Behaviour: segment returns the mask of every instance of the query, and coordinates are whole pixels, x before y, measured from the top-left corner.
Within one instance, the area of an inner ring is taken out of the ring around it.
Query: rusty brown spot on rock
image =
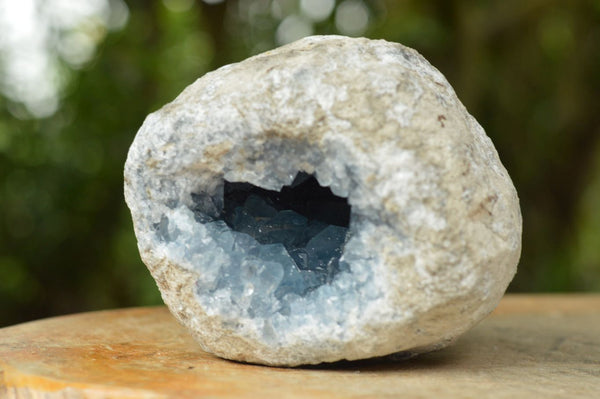
[[[444,121],[448,119],[444,116],[446,115],[438,115],[437,119],[440,123],[441,127],[444,128],[445,126]]]
[[[498,199],[498,194],[494,194],[488,196],[475,207],[475,209],[468,215],[472,218],[478,218],[486,216],[492,216],[492,211],[491,209]]]

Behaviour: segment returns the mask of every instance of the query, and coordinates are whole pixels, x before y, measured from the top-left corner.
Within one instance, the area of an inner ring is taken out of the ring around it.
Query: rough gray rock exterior
[[[445,347],[493,310],[515,273],[520,253],[522,221],[516,191],[489,138],[457,98],[445,77],[413,49],[385,41],[324,36],[310,37],[208,73],[184,90],[173,102],[147,117],[131,146],[125,168],[125,196],[133,218],[140,254],[158,284],[168,308],[190,331],[205,350],[226,358],[263,364],[292,366],[381,356],[403,351],[418,353]],[[298,170],[314,174],[322,186],[329,186],[337,196],[347,197],[352,208],[350,233],[342,259],[347,261],[352,272],[338,274],[334,281],[293,302],[291,314],[254,318],[230,291],[202,291],[230,260],[225,250],[205,237],[205,241],[216,248],[193,253],[194,237],[207,232],[193,218],[191,193],[202,192],[218,200],[223,180],[245,182],[274,191],[291,183]],[[161,238],[161,221],[176,229],[172,239]]]

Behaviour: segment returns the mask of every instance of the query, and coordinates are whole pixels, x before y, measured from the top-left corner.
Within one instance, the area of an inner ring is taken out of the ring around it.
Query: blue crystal
[[[339,261],[346,238],[348,228],[340,226],[330,225],[317,221],[310,221],[305,217],[291,210],[283,210],[278,212],[259,199],[250,197],[253,201],[246,201],[244,207],[238,207],[234,210],[234,214],[232,226],[233,230],[249,235],[266,248],[275,243],[282,244],[281,248],[287,250],[287,257],[293,260],[295,268],[300,272],[305,271],[312,271],[301,278],[290,272],[288,278],[297,281],[290,285],[295,286],[304,281],[305,288],[316,286],[331,280],[339,270]],[[270,255],[261,247],[259,257],[265,260],[270,260]],[[301,293],[305,289],[291,289],[292,292]],[[243,245],[238,240],[237,245]],[[246,204],[252,205],[246,208]]]
[[[332,195],[329,189],[321,187],[311,175],[300,173],[291,186],[284,187],[280,193],[261,189],[246,183],[236,183],[228,187],[226,182],[226,190],[222,218],[232,230],[240,233],[233,244],[233,248],[245,252],[245,256],[253,255],[264,262],[275,262],[283,265],[283,278],[274,295],[280,299],[289,292],[301,296],[322,285],[331,282],[336,274],[342,270],[339,262],[348,231],[347,226],[337,225],[327,222],[336,221],[342,225],[349,220],[349,208],[346,201]]]
[[[334,196],[328,188],[321,187],[313,176],[300,172],[291,186],[284,186],[280,192],[265,190],[247,183],[230,183],[225,181],[223,199],[215,199],[201,193],[192,195],[192,200],[195,205],[191,210],[196,221],[205,226],[210,239],[219,247],[209,252],[228,259],[217,262],[218,274],[208,276],[197,287],[207,289],[210,295],[208,300],[225,309],[232,305],[239,309],[244,309],[252,317],[264,317],[276,311],[286,316],[291,310],[291,302],[326,284],[332,283],[337,273],[348,269],[347,263],[340,260],[347,239],[350,209],[346,199]],[[158,236],[167,241],[169,236],[178,234],[171,227],[168,220],[161,220],[156,226]],[[205,248],[189,248],[195,253],[206,253]]]
[[[277,210],[266,201],[262,198],[256,195],[249,195],[244,204],[244,208],[256,218],[272,218],[277,214]]]
[[[223,209],[223,205],[222,201],[211,195],[207,193],[203,192],[193,193],[192,192],[191,197],[195,205],[192,210],[195,214],[195,219],[200,223],[204,223],[209,222],[218,218],[221,213]]]

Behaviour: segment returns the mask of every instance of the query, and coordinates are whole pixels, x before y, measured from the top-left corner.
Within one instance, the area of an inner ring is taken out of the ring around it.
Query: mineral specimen
[[[468,114],[441,73],[416,52],[399,44],[335,36],[309,37],[209,73],[188,87],[171,103],[147,117],[132,144],[125,167],[125,197],[132,214],[140,253],[160,288],[165,303],[178,320],[189,329],[204,349],[224,358],[264,364],[290,366],[388,355],[396,352],[419,353],[445,347],[495,308],[516,270],[521,244],[521,219],[517,194],[492,144],[479,124]]]

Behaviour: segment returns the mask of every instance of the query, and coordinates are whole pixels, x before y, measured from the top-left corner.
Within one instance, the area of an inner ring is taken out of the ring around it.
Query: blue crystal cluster
[[[223,209],[220,216],[233,231],[246,234],[263,246],[274,249],[269,253],[263,248],[249,252],[253,255],[262,250],[263,254],[258,258],[286,263],[283,259],[277,259],[276,253],[280,253],[281,244],[293,262],[292,267],[284,268],[283,280],[274,295],[279,299],[287,293],[303,295],[315,288],[332,281],[334,276],[348,267],[339,262],[347,236],[350,210],[347,200],[333,195],[329,188],[322,187],[312,175],[300,172],[290,186],[284,186],[280,192],[267,190],[245,183],[233,183],[225,182]]]
[[[196,285],[199,298],[207,310],[235,320],[242,315],[265,318],[275,314],[288,316],[298,301],[323,286],[339,289],[342,283],[336,274],[350,270],[349,262],[340,260],[349,236],[348,232],[350,209],[346,199],[334,196],[328,188],[321,187],[313,176],[300,173],[290,186],[284,186],[281,191],[270,191],[245,183],[230,183],[225,181],[223,196],[192,193],[193,207],[180,206],[167,212],[155,226],[157,236],[172,260],[180,266],[198,272]]]
[[[341,256],[348,229],[342,226],[330,225],[324,222],[306,217],[292,210],[286,209],[278,211],[275,206],[266,199],[253,194],[246,199],[242,206],[236,206],[226,220],[234,231],[244,233],[255,239],[264,248],[255,248],[249,253],[257,255],[262,251],[261,259],[278,261],[277,256],[281,256],[281,252],[275,244],[282,244],[294,263],[289,270],[284,270],[284,278],[274,295],[280,299],[286,292],[301,295],[323,284],[331,282],[333,278],[341,269],[339,260]],[[273,250],[265,250],[264,245]]]

